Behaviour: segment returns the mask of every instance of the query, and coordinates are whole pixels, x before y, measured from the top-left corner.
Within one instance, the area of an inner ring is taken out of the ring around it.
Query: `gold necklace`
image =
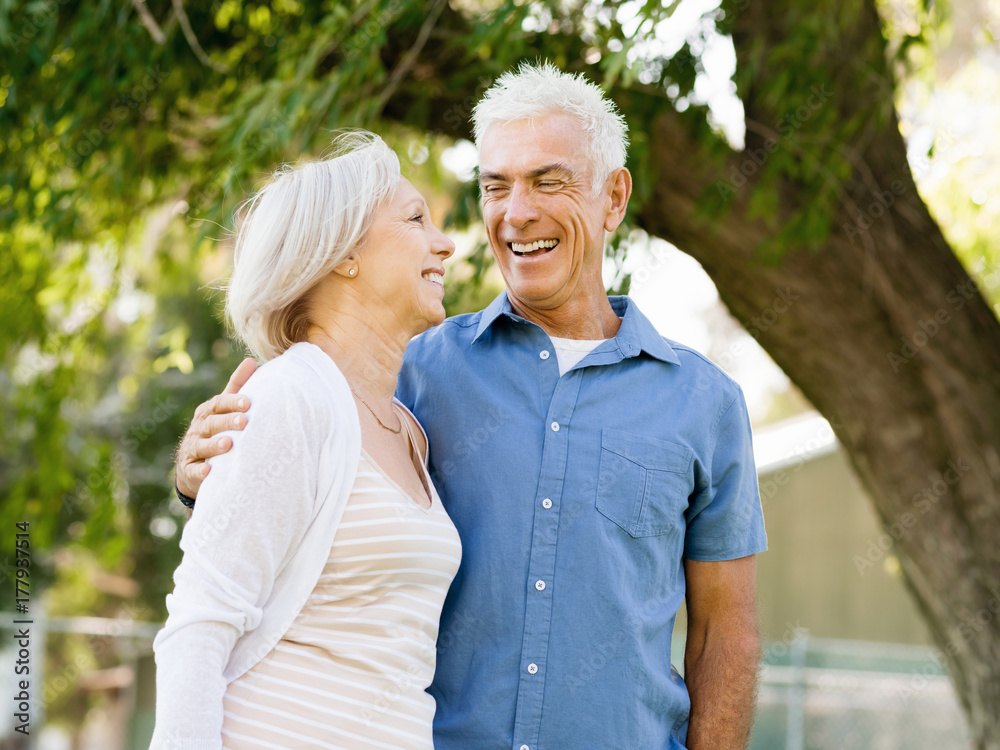
[[[354,395],[372,414],[380,426],[393,434],[400,434],[403,425],[401,419],[397,413],[398,427],[394,430],[383,423],[376,413],[368,403],[349,385],[350,390]]]
[[[403,427],[401,419],[397,414],[398,427],[394,430],[383,423],[377,414],[367,402],[356,392],[352,386],[348,383],[350,389],[353,395],[366,407],[376,420],[381,427],[393,434],[399,435]],[[331,343],[334,339],[327,333],[325,329],[313,322],[309,327],[318,329]]]

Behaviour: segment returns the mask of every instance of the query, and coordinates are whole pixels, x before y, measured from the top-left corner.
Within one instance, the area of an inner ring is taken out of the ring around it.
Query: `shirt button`
[[[550,357],[550,352],[547,350],[542,350],[539,355],[542,360],[546,360]]]
[[[544,500],[543,498],[542,504],[543,508],[548,509],[552,508],[552,502],[549,498],[545,498]]]
[[[537,665],[533,663],[532,663],[528,665],[527,669],[528,673],[533,675],[537,673],[538,669]]]
[[[560,426],[558,422],[555,422],[551,423],[551,428],[553,432],[558,432],[560,428]]]
[[[520,750],[530,750],[529,746],[525,744],[522,744],[519,749]]]
[[[538,580],[535,584],[535,588],[539,591],[543,591],[545,589],[546,585],[544,581],[542,580]]]

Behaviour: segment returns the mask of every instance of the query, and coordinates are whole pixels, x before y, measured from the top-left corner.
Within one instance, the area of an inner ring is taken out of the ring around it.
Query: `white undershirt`
[[[554,337],[550,337],[556,353],[559,366],[560,376],[564,374],[578,363],[588,354],[607,339],[593,340],[580,340]]]

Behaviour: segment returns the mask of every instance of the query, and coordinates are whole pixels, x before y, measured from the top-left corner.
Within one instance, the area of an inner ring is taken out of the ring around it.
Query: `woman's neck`
[[[392,334],[366,311],[360,309],[355,313],[340,310],[334,315],[315,315],[307,334],[307,340],[323,349],[335,362],[355,391],[361,392],[378,401],[391,401],[396,388],[398,375],[409,336],[399,332]]]

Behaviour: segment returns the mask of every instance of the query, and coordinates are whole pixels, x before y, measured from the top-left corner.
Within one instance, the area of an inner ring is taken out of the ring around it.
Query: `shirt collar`
[[[475,343],[494,322],[499,316],[504,315],[516,320],[522,320],[513,313],[508,297],[505,289],[484,309],[482,310],[479,324],[472,342]]]
[[[680,366],[680,361],[673,349],[638,308],[634,302],[626,296],[611,296],[609,301],[615,313],[624,320],[614,340],[625,357],[637,356],[641,350],[659,360]],[[482,311],[473,341],[474,344],[483,334],[502,315],[517,321],[525,320],[513,312],[505,290]]]

